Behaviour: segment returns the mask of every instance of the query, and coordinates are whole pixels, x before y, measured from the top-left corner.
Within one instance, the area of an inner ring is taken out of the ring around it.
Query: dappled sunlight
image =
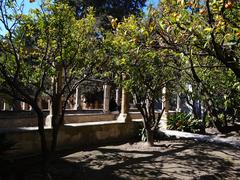
[[[116,146],[109,146],[97,148],[97,150],[91,151],[83,151],[73,154],[74,159],[70,155],[63,159],[68,162],[73,162],[75,158],[80,160],[85,170],[90,171],[91,175],[87,173],[91,177],[98,177],[100,173],[104,177],[114,176],[125,179],[155,179],[160,178],[189,179],[208,176],[223,179],[229,177],[237,177],[239,166],[239,160],[236,159],[236,155],[240,155],[240,152],[236,152],[236,150],[230,148],[207,144],[198,143],[193,141],[184,141],[181,140],[177,141],[172,141],[170,146],[163,145],[170,142],[168,141],[162,141],[158,143],[153,147],[144,148],[140,143],[134,143],[133,145],[127,144]]]

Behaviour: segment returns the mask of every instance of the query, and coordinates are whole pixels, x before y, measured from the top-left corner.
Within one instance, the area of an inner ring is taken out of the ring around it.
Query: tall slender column
[[[25,102],[22,102],[21,106],[22,104],[22,110],[26,111],[27,110],[27,106]]]
[[[110,96],[110,86],[106,84],[104,84],[103,87],[104,92],[103,107],[103,112],[105,113],[109,113],[110,111],[109,110]]]
[[[186,107],[187,105],[188,110],[192,115],[193,113],[193,108],[190,104],[189,106],[189,103],[186,102]],[[192,93],[193,91],[192,85],[190,84],[188,84],[187,87],[189,92]],[[193,104],[194,104],[193,99],[192,100],[191,96],[186,97],[188,98],[190,103]]]
[[[80,106],[81,100],[80,88],[79,85],[76,89],[75,98],[75,103],[74,110],[80,110],[81,108],[81,104]]]
[[[129,115],[129,106],[128,93],[123,87],[122,92],[121,107],[121,111],[119,115],[117,120],[123,122],[130,122],[131,120],[130,116]]]
[[[115,92],[115,100],[117,105],[119,106],[120,104],[120,89],[118,87]]]
[[[162,90],[162,109],[165,108],[163,114],[161,122],[160,120],[160,125],[161,129],[167,129],[167,120],[169,113],[169,95],[168,91],[166,87],[165,86]]]
[[[57,104],[53,106],[53,102],[51,102],[55,99],[50,98],[50,101],[48,103],[50,106],[49,111],[49,115],[46,117],[45,122],[45,126],[52,127],[52,121],[53,113],[57,113],[54,115],[61,116],[62,114],[63,99],[62,94],[59,104]],[[52,78],[52,87],[55,94],[57,94],[61,92],[62,90],[64,76],[64,72],[63,67],[61,64],[57,64],[57,76],[54,78]],[[60,122],[56,122],[54,123],[58,123]],[[56,119],[59,120],[59,118]]]
[[[51,109],[51,100],[49,99],[47,100],[48,106],[48,110],[50,113]]]
[[[162,97],[162,101],[163,105],[162,103],[163,106],[161,107],[165,108],[163,116],[167,119],[167,118],[169,114],[169,93],[166,87],[164,87],[162,91],[163,96]]]
[[[177,105],[176,112],[181,112],[181,102],[180,95],[181,94],[177,93]]]
[[[5,101],[4,100],[3,110],[6,111],[11,110],[10,105]]]
[[[47,117],[45,119],[45,126],[50,127],[52,127],[52,105],[50,97],[48,100],[48,107],[49,113]]]

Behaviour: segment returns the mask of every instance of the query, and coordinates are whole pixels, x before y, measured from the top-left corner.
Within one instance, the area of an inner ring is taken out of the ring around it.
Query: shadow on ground
[[[156,143],[156,146],[152,147],[146,147],[143,143],[126,144],[114,146],[106,146],[97,148],[93,150],[81,151],[61,158],[55,161],[51,168],[51,173],[54,180],[82,180],[109,179],[114,180],[127,179],[140,180],[147,179],[151,180],[160,179],[207,179],[238,179],[240,176],[240,153],[239,149],[234,149],[230,147],[226,147],[205,143],[201,143],[188,140],[175,140],[173,141],[161,141]],[[24,179],[42,179],[37,168],[31,167],[20,167],[14,170],[23,174],[20,175]]]

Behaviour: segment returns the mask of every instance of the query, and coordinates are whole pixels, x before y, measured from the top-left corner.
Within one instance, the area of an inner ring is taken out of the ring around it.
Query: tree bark
[[[150,145],[150,147],[154,145],[154,131],[152,131],[152,130],[147,128],[146,130],[146,134],[147,142],[146,142],[149,147]]]
[[[39,108],[35,106],[34,107],[34,108],[37,114],[38,118],[38,129],[40,137],[41,144],[42,156],[42,171],[44,175],[44,176],[48,177],[46,178],[47,180],[49,176],[48,174],[49,158],[49,151],[46,138],[44,127],[44,117],[43,113],[40,108]]]
[[[238,124],[236,124],[229,126],[224,125],[226,126],[222,126],[222,123],[220,121],[216,121],[214,122],[215,126],[220,133],[225,134],[229,133],[233,131],[239,132],[240,130],[240,125]]]

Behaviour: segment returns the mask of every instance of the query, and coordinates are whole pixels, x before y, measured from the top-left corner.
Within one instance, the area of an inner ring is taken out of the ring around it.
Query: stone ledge
[[[81,147],[96,146],[100,146],[104,144],[110,144],[116,142],[126,141],[129,140],[136,139],[138,136],[139,129],[141,122],[122,123],[115,121],[107,121],[103,122],[94,122],[82,123],[68,124],[62,127],[59,132],[57,150],[72,149]],[[0,131],[3,138],[4,136],[4,141],[14,144],[11,149],[1,154],[1,158],[16,158],[40,154],[41,151],[40,138],[37,127],[29,127],[25,128],[16,128],[11,131],[6,131],[6,129]],[[45,134],[47,138],[48,144],[50,144],[51,138],[52,128],[45,128]]]
[[[108,114],[100,113],[87,113],[89,114],[81,113],[77,114],[77,113],[70,114],[66,114],[64,120],[65,124],[76,123],[94,122],[105,121],[109,121],[116,120],[119,114],[118,112],[113,112]],[[0,128],[4,128],[9,129],[21,127],[27,127],[32,128],[30,127],[35,127],[38,125],[37,118],[36,116],[31,116],[22,118],[20,112],[19,116],[21,117],[14,117],[16,118],[10,117],[8,118],[10,119],[4,119],[0,118]],[[129,114],[132,120],[133,119],[141,119],[142,117],[140,113],[141,112],[130,112]],[[45,121],[45,125],[49,127],[50,126],[51,126],[50,119],[46,118]]]

